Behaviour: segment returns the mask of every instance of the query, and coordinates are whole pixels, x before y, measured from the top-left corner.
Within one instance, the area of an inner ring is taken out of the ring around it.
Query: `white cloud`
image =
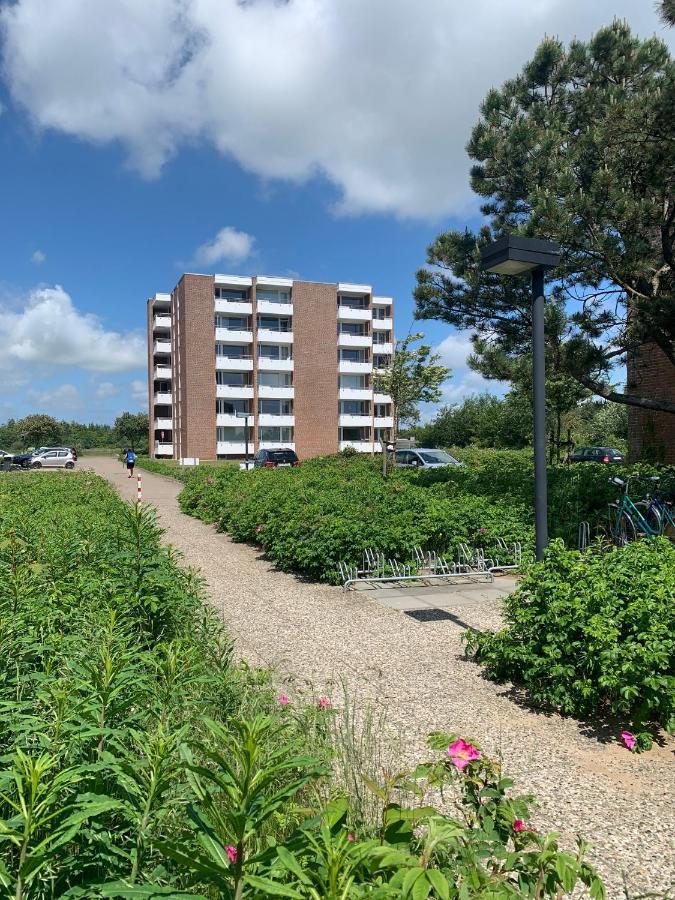
[[[31,292],[23,308],[17,312],[14,308],[0,308],[0,359],[4,358],[6,367],[20,363],[43,366],[52,370],[56,367],[76,367],[92,372],[120,372],[140,368],[146,364],[146,346],[144,337],[138,332],[121,333],[106,330],[97,316],[80,312],[61,286],[38,288]]]
[[[96,143],[122,142],[132,164],[150,178],[187,142],[206,141],[261,178],[305,179],[323,174],[338,188],[340,210],[390,212],[405,216],[439,216],[464,212],[472,200],[468,187],[468,161],[464,148],[485,92],[517,73],[545,33],[586,37],[615,16],[625,17],[642,36],[655,31],[670,41],[674,35],[660,27],[653,4],[631,0],[476,0],[469,6],[456,0],[245,0],[106,0],[17,0],[0,8],[4,37],[4,66],[12,97],[26,109],[37,127],[61,131]]]
[[[148,403],[148,382],[140,379],[133,379],[130,384],[131,397],[134,404],[147,409]]]
[[[36,249],[31,256],[31,261],[35,264],[39,265],[46,261],[46,256],[44,252],[38,249]]]
[[[228,226],[219,230],[212,240],[203,244],[195,250],[194,259],[198,265],[211,266],[223,261],[233,264],[240,263],[251,255],[255,239],[251,235]]]
[[[106,399],[115,396],[119,393],[119,388],[111,382],[101,382],[96,388],[95,394],[98,399]]]
[[[36,412],[46,412],[50,414],[54,414],[54,410],[72,410],[79,409],[82,404],[82,400],[79,390],[74,385],[67,383],[54,388],[41,391],[33,389],[28,391],[28,395],[34,406]]]

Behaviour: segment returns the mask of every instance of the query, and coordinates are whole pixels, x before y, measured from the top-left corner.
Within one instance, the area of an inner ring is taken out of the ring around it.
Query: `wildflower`
[[[262,531],[263,527],[260,523],[256,527],[255,532],[256,530],[256,534],[258,534]]]
[[[516,832],[521,832],[525,831],[526,832],[531,830],[525,823],[522,819],[516,819],[513,823],[513,830]]]
[[[637,743],[635,736],[631,732],[627,731],[622,731],[621,734],[622,739],[626,747],[632,752],[636,747]]]
[[[290,698],[286,695],[282,693],[283,694],[279,694],[277,699],[279,704],[283,706],[290,704]]]
[[[324,696],[319,698],[317,705],[319,709],[325,709],[330,707],[330,702],[328,698]]]
[[[238,853],[235,847],[231,845],[227,845],[225,848],[226,853],[232,865],[236,864],[238,857]]]
[[[460,738],[448,747],[448,754],[456,768],[462,771],[470,763],[481,758],[481,753],[476,747]]]
[[[355,837],[353,833],[348,833],[347,836],[347,841],[351,842],[355,841]]]
[[[481,527],[478,532],[480,535],[485,534],[487,530],[485,527]]]

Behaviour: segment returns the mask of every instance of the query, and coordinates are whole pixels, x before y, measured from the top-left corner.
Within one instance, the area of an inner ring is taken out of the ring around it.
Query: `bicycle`
[[[622,490],[621,502],[609,504],[609,531],[611,539],[617,544],[621,546],[643,537],[653,537],[665,535],[675,537],[675,517],[672,510],[672,495],[665,492],[656,492],[646,500],[634,502],[627,493],[631,480],[639,480],[639,476],[624,481],[617,477],[610,478],[609,482]],[[659,476],[648,478],[655,486],[661,481]]]

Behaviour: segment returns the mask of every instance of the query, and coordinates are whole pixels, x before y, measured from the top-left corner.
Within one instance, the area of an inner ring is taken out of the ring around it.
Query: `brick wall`
[[[148,368],[148,395],[149,429],[148,437],[149,443],[149,454],[150,458],[154,458],[154,393],[154,384],[153,371],[154,365],[153,342],[153,312],[152,299],[147,300],[147,346]]]
[[[675,415],[628,407],[629,457],[634,461],[642,460],[675,463]],[[629,357],[627,369],[627,392],[641,394],[653,399],[675,400],[675,368],[660,349],[655,345],[643,345],[638,352]]]
[[[294,376],[295,398],[294,403],[296,451],[300,459],[338,452],[338,375],[337,352],[337,285],[293,281]]]

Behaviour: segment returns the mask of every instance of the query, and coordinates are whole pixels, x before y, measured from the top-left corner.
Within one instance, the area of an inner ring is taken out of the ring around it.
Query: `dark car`
[[[585,462],[596,462],[606,464],[616,463],[622,465],[625,461],[623,453],[613,448],[607,447],[587,447],[576,450],[570,457],[570,463]]]
[[[281,448],[279,449],[262,449],[257,452],[254,459],[254,468],[260,467],[271,468],[298,466],[299,462],[297,455],[293,450]]]

